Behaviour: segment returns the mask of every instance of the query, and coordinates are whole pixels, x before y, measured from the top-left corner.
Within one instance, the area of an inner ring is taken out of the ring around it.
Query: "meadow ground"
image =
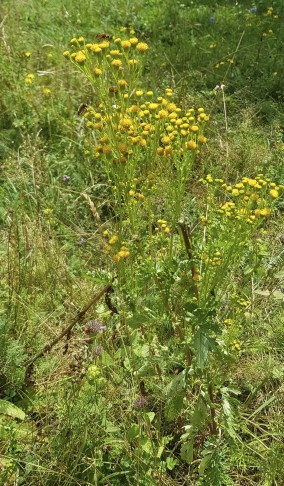
[[[250,2],[212,1],[107,1],[3,0],[0,6],[1,57],[0,142],[1,180],[0,205],[1,230],[0,485],[169,485],[247,485],[280,486],[284,484],[283,392],[284,388],[283,279],[284,100],[283,33],[284,5],[280,0]]]

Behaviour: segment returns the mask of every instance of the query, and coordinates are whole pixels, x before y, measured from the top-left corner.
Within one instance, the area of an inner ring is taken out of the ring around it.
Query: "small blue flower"
[[[256,13],[257,9],[258,8],[254,7],[250,9],[251,14],[252,13]]]
[[[211,23],[215,23],[216,20],[215,17],[211,16],[209,19],[210,24]]]

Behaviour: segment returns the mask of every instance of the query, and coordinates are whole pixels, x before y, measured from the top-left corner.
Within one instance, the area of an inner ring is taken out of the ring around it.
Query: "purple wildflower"
[[[100,345],[95,345],[92,350],[92,353],[94,357],[100,356],[103,352],[104,351],[102,346]]]
[[[85,240],[83,237],[80,237],[78,241],[77,242],[78,245],[81,246],[84,244]]]
[[[210,24],[211,23],[215,23],[216,20],[215,17],[211,16],[209,19]]]
[[[86,327],[85,328],[87,333],[89,334],[96,333],[100,331],[104,331],[106,330],[106,326],[101,324],[101,322],[96,320],[91,320],[86,323]]]
[[[62,177],[62,181],[65,183],[68,183],[70,181],[71,177],[67,175],[63,175]]]
[[[137,398],[135,400],[133,404],[134,408],[139,409],[144,409],[147,405],[148,403],[146,398],[141,395]]]
[[[258,8],[254,7],[250,9],[251,14],[252,13],[256,13],[257,9]]]

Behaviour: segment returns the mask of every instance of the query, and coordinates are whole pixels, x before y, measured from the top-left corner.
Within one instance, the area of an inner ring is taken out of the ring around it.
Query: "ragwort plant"
[[[174,97],[173,89],[167,88],[162,97],[141,85],[143,60],[149,45],[139,41],[134,32],[123,29],[120,37],[101,34],[95,43],[86,43],[83,37],[71,40],[72,50],[63,53],[89,80],[94,88],[94,105],[81,108],[89,133],[90,150],[109,190],[112,218],[103,222],[99,242],[105,255],[105,274],[113,279],[115,305],[108,300],[109,318],[115,329],[107,356],[118,356],[123,369],[121,381],[115,379],[115,364],[109,359],[107,379],[99,387],[104,393],[116,386],[123,395],[123,383],[131,383],[130,399],[134,409],[122,406],[123,419],[130,429],[126,435],[129,450],[133,452],[131,467],[120,447],[117,452],[122,458],[114,465],[115,473],[139,484],[161,484],[161,477],[176,468],[180,472],[184,461],[191,466],[187,480],[206,484],[212,476],[215,484],[230,484],[229,463],[218,473],[222,453],[238,436],[238,392],[230,387],[231,371],[242,349],[239,340],[238,324],[243,324],[244,312],[250,313],[250,298],[244,293],[243,266],[253,256],[257,256],[259,236],[271,215],[282,188],[260,174],[253,178],[246,177],[234,184],[208,176],[198,182],[200,204],[204,209],[204,214],[199,214],[191,192],[195,164],[200,162],[203,144],[207,144],[206,123],[210,120],[203,108],[179,107]],[[101,375],[98,363],[89,365],[87,376],[90,388]],[[257,269],[258,261],[255,257],[253,271]],[[125,471],[120,470],[125,462]]]

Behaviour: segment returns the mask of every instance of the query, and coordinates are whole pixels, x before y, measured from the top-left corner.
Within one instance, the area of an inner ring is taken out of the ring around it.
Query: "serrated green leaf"
[[[145,414],[145,418],[146,416],[149,420],[150,425],[154,419],[155,415],[155,413],[153,412],[148,412]]]
[[[171,382],[167,385],[166,389],[166,393],[168,397],[171,397],[176,395],[185,389],[185,370],[183,370],[183,371],[173,378]]]
[[[133,440],[139,436],[140,429],[138,425],[136,424],[132,424],[130,428],[127,432],[127,437],[129,441]]]
[[[173,458],[174,457],[168,456],[166,459],[166,463],[167,469],[172,470],[173,470],[178,463],[178,460]]]
[[[128,319],[127,320],[127,324],[133,329],[137,329],[143,325],[144,325],[149,321],[149,317],[144,313],[134,313],[133,316]]]
[[[204,456],[201,461],[199,467],[199,476],[202,476],[204,473],[213,455],[213,451],[206,451],[206,449],[203,453]]]
[[[147,437],[142,437],[140,441],[140,445],[141,447],[146,453],[151,454],[152,452],[152,445],[151,440]]]
[[[206,335],[203,328],[199,327],[196,332],[193,339],[192,346],[195,357],[195,363],[197,367],[198,368],[203,369],[206,364],[208,360],[208,355],[210,348],[211,350],[212,339]]]
[[[0,414],[4,414],[14,418],[19,418],[17,419],[23,420],[25,419],[25,415],[24,411],[23,411],[15,405],[6,400],[0,399]]]
[[[192,426],[194,430],[195,431],[196,431],[200,430],[208,418],[208,412],[207,407],[201,395],[200,394],[195,405],[194,411],[192,419]]]
[[[187,462],[187,464],[191,464],[193,460],[193,448],[194,438],[191,438],[190,440],[183,444],[182,443],[181,450],[181,459]]]
[[[151,363],[146,363],[148,364],[145,364],[140,368],[139,369],[135,374],[136,375],[139,377],[151,376],[155,376],[157,373],[157,372],[154,367]]]
[[[182,409],[183,408],[183,404],[184,392],[172,398],[167,402],[165,409],[165,415],[168,420],[173,420],[178,416]]]

